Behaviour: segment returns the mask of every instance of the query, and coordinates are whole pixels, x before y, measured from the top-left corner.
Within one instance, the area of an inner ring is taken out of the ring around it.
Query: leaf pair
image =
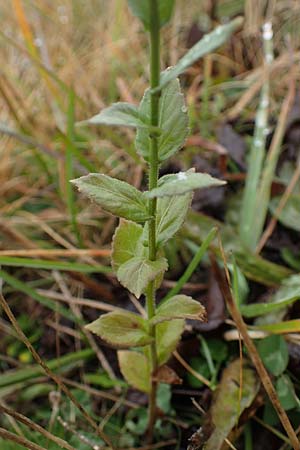
[[[158,134],[158,157],[160,162],[164,161],[179,150],[182,146],[188,134],[188,117],[183,95],[180,88],[179,80],[175,79],[168,83],[162,91],[159,102],[159,119],[158,127],[153,127],[150,125],[151,107],[151,94],[150,89],[147,89],[139,106],[139,107],[124,102],[116,103],[100,112],[100,113],[83,123],[100,125],[121,126],[133,127],[137,129],[136,144],[137,152],[147,161],[149,161],[150,149],[150,135],[154,134]]]
[[[112,263],[113,267],[116,272],[119,282],[124,286],[138,298],[143,294],[151,281],[160,280],[163,273],[167,270],[168,266],[166,259],[161,257],[154,261],[149,261],[147,254],[147,250],[143,243],[144,239],[143,236],[144,230],[141,225],[123,220],[116,230],[113,238],[112,259]]]
[[[228,39],[235,30],[241,26],[243,19],[238,17],[225,25],[219,26],[210,33],[206,35],[189,50],[178,62],[171,70],[164,72],[161,78],[159,89],[166,85],[170,81],[176,78],[186,70],[190,66],[196,62],[200,58],[213,51],[227,41]],[[147,30],[151,29],[150,9],[149,0],[128,0],[128,3],[133,15],[137,16],[143,23]],[[161,26],[165,25],[170,20],[174,6],[175,0],[158,0],[159,9],[160,25]]]
[[[155,262],[148,259],[148,248],[143,244],[147,242],[148,232],[148,223],[143,228],[141,225],[128,221],[122,220],[115,232],[113,240],[112,253],[112,264],[120,283],[128,289],[138,298],[144,293],[149,283],[155,280],[157,288],[159,287],[163,273],[167,270],[167,261],[163,256],[159,256]],[[192,196],[188,194],[177,199],[173,198],[169,199],[158,199],[156,222],[157,244],[160,245],[165,242],[176,233],[184,221]]]
[[[165,341],[164,336],[168,330],[172,335],[170,341],[172,341],[175,333],[172,327],[160,325],[163,323],[171,321],[176,323],[176,319],[185,319],[190,318],[198,320],[204,320],[205,316],[205,309],[200,303],[185,295],[178,295],[171,298],[160,306],[159,306],[155,315],[149,323],[139,315],[121,309],[102,315],[99,319],[86,326],[88,330],[96,334],[111,345],[124,348],[145,346],[151,344],[153,339],[149,332],[149,325],[157,325],[157,332],[162,334],[161,338],[162,343]],[[162,344],[160,361],[165,362],[166,354],[165,344]]]
[[[151,322],[156,324],[156,344],[158,368],[160,368],[168,361],[179,342],[184,329],[184,318],[191,318],[203,320],[204,316],[204,309],[202,305],[191,298],[183,295],[178,295],[170,299],[158,308],[155,316]],[[151,373],[150,354],[149,347],[143,347],[143,352],[132,351],[124,350],[118,351],[118,356],[120,369],[124,377],[130,385],[146,393],[150,393]]]

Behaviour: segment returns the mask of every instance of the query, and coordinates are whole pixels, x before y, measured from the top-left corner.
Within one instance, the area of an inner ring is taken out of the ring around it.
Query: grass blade
[[[179,293],[182,288],[188,281],[191,277],[194,272],[197,268],[205,253],[210,244],[215,237],[217,233],[217,228],[213,228],[207,236],[201,245],[188,266],[184,273],[177,282],[175,286],[170,290],[166,297],[162,300],[161,304],[173,296]]]
[[[22,292],[35,300],[44,306],[55,312],[68,319],[72,318],[76,323],[79,320],[74,316],[70,310],[62,306],[55,303],[50,299],[36,292],[33,288],[29,287],[29,285],[22,282],[16,278],[4,271],[4,270],[0,269],[0,278],[16,290]]]
[[[11,385],[21,383],[38,377],[44,374],[44,370],[38,365],[32,365],[34,366],[27,367],[20,369],[15,370],[11,370],[4,374],[1,374],[0,381],[0,388],[4,388]],[[62,371],[66,369],[71,365],[75,364],[84,360],[88,360],[92,358],[95,353],[93,349],[87,349],[68,354],[64,356],[48,361],[47,364],[50,369],[54,371]]]
[[[63,261],[55,261],[47,260],[16,257],[4,256],[0,256],[0,265],[6,266],[31,268],[38,269],[53,270],[68,271],[86,273],[111,273],[111,268],[106,266],[100,265],[94,265],[94,266],[82,263],[69,262]]]

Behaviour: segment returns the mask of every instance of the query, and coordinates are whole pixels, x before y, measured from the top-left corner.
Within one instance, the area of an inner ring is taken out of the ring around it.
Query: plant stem
[[[150,4],[150,62],[151,90],[159,86],[160,78],[160,28],[159,17],[158,0],[149,0]],[[149,181],[149,191],[157,186],[159,173],[158,152],[158,139],[156,135],[150,135]],[[156,218],[157,200],[152,198],[149,202],[149,211],[152,218],[149,222],[149,260],[156,261]],[[153,430],[156,418],[156,400],[157,382],[151,379],[151,388],[149,396],[149,412],[148,435],[149,442],[153,440]],[[151,126],[157,127],[159,122],[159,102],[160,92],[151,92]],[[149,286],[146,298],[147,314],[149,320],[154,316],[156,307],[155,302],[155,283],[151,282]],[[157,359],[156,336],[155,326],[150,326],[150,333],[153,337],[153,341],[150,347],[151,369],[151,373],[154,373],[158,365]]]

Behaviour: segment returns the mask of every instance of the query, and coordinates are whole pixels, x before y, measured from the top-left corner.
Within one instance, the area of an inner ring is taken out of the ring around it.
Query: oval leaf
[[[299,399],[297,397],[293,383],[288,375],[282,375],[277,379],[276,384],[276,389],[278,396],[280,402],[283,408],[287,411],[296,407],[299,407],[300,405]]]
[[[206,319],[206,312],[204,307],[197,301],[193,299],[189,296],[183,295],[175,295],[166,301],[157,308],[157,311],[150,323],[155,324],[166,321],[176,319],[191,319],[203,321]]]
[[[218,27],[210,33],[206,35],[187,52],[179,61],[175,66],[163,72],[161,76],[160,85],[158,89],[160,89],[183,73],[187,68],[193,64],[200,58],[211,52],[225,43],[234,31],[239,28],[243,22],[243,18],[238,17],[227,24]]]
[[[104,109],[98,114],[87,120],[81,122],[78,124],[102,125],[115,126],[140,127],[148,127],[148,125],[144,122],[140,116],[139,111],[137,107],[129,103],[122,102],[112,104],[110,107]]]
[[[193,190],[206,188],[216,186],[221,186],[226,184],[226,182],[215,178],[208,174],[204,173],[196,173],[192,170],[185,172],[180,172],[176,174],[172,174],[164,176],[159,180],[159,186],[152,190],[145,193],[145,196],[149,198],[166,197],[177,195],[182,195]]]
[[[286,368],[288,364],[289,357],[287,344],[283,337],[279,335],[271,335],[261,340],[258,344],[257,348],[261,358],[263,362],[266,367],[273,375],[277,376],[283,373]]]
[[[115,346],[127,348],[128,347],[149,345],[152,341],[152,337],[147,333],[147,324],[144,319],[136,314],[121,310],[118,310],[101,316],[100,318],[86,326],[85,328],[97,335],[110,344]]]
[[[129,384],[135,388],[139,390],[144,392],[149,393],[150,389],[150,369],[148,361],[146,357],[141,353],[133,351],[128,351],[118,351],[118,359],[121,372],[124,377]]]
[[[184,330],[185,321],[181,319],[173,319],[175,320],[158,323],[156,327],[157,352],[158,360],[158,365],[165,364],[169,359],[173,352],[176,348],[180,340],[182,334]]]
[[[143,194],[133,186],[123,181],[101,174],[92,173],[90,174],[71,181],[77,186],[79,190],[97,203],[106,211],[114,215],[138,222],[143,222],[149,219],[148,206]]]
[[[146,29],[149,30],[150,28],[150,15],[149,0],[128,0],[129,7],[131,10],[132,14],[139,18],[143,23]],[[170,20],[174,6],[175,0],[159,0],[159,6],[160,28],[164,25]]]
[[[183,145],[188,134],[188,116],[183,94],[181,93],[179,81],[177,78],[167,85],[162,91],[159,103],[159,121],[158,126],[160,130],[160,134],[158,138],[158,157],[161,162],[165,160],[178,151]],[[136,148],[139,154],[147,161],[149,160],[150,150],[150,131],[144,128],[138,128],[136,139]],[[139,110],[140,114],[150,123],[151,107],[151,94],[149,88],[145,93],[140,105]]]
[[[150,282],[167,270],[168,266],[167,262],[165,258],[161,258],[155,261],[151,261],[144,257],[134,257],[129,260],[124,264],[120,266],[117,272],[117,277],[120,283],[136,296],[138,299],[147,287]]]
[[[184,222],[191,204],[193,195],[193,191],[180,196],[158,198],[157,204],[156,225],[156,236],[157,246],[160,247],[176,234]],[[149,232],[148,221],[145,225],[143,234],[144,240],[148,239],[148,234]]]
[[[157,202],[156,228],[157,238],[157,244],[161,245],[167,242],[170,238],[174,236],[181,227],[185,220],[187,213],[192,201],[193,191],[179,197],[178,196],[159,198]]]
[[[125,263],[132,258],[138,256],[143,256],[145,249],[142,243],[143,227],[136,223],[124,220],[121,220],[119,225],[116,229],[113,237],[112,250],[112,264],[115,271],[117,271],[120,266]]]

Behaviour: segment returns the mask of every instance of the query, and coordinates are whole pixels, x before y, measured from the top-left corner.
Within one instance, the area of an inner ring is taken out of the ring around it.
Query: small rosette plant
[[[129,384],[149,395],[149,430],[154,427],[157,383],[169,379],[177,379],[174,373],[172,377],[165,366],[181,337],[186,319],[205,320],[205,310],[199,302],[186,295],[175,295],[157,306],[156,293],[168,268],[168,262],[164,255],[164,245],[181,228],[191,204],[194,190],[223,185],[224,182],[204,173],[196,173],[193,169],[159,177],[159,167],[182,148],[189,132],[187,108],[180,87],[178,76],[202,56],[219,47],[242,22],[239,18],[216,29],[200,41],[174,66],[160,73],[160,28],[170,19],[174,0],[128,0],[131,11],[140,18],[150,36],[150,66],[151,82],[138,107],[128,103],[115,103],[84,123],[88,124],[131,127],[136,129],[135,147],[137,152],[148,164],[149,189],[144,192],[127,183],[103,174],[93,173],[72,181],[81,192],[100,205],[102,209],[120,218],[120,222],[114,234],[112,248],[112,266],[120,283],[139,299],[142,295],[146,296],[146,317],[121,309],[101,316],[86,327],[118,350],[118,358],[121,372]]]

